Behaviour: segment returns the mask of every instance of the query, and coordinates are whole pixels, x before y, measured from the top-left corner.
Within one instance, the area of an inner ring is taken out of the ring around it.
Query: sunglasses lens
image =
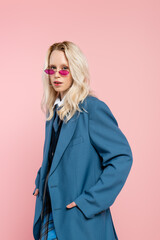
[[[61,70],[58,72],[62,75],[68,75],[69,73],[69,71],[65,70]]]
[[[50,75],[54,74],[56,72],[54,70],[50,69],[46,69],[44,70],[45,72],[46,73]]]

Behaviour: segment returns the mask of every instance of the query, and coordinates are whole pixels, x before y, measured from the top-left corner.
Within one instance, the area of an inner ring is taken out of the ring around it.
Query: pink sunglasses
[[[48,69],[50,68],[46,69],[43,71],[49,75],[51,75],[55,74],[56,71],[52,69]],[[64,69],[57,71],[63,76],[65,76],[69,74],[69,71],[67,70],[62,70]]]

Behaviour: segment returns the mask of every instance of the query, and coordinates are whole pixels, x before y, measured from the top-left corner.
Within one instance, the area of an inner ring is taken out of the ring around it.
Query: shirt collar
[[[59,96],[58,96],[55,101],[52,107],[53,109],[56,103],[57,105],[58,103],[58,107],[63,104],[65,97],[65,95],[62,99],[61,101]]]

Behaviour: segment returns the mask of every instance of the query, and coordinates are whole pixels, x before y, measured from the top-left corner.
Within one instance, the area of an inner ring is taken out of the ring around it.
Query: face
[[[59,92],[61,99],[62,99],[70,87],[71,87],[73,80],[70,72],[69,67],[68,61],[63,51],[55,50],[51,53],[49,65],[49,67],[57,72],[54,73],[56,74],[50,75],[50,81],[55,91]],[[69,74],[64,76],[61,75],[58,71],[62,69],[67,70],[69,71]],[[62,83],[60,84],[56,84],[55,81],[58,81]]]

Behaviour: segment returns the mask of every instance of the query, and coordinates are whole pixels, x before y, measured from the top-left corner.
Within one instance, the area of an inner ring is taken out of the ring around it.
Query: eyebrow
[[[52,64],[50,64],[49,67],[52,67],[50,66],[54,67],[53,66],[56,67],[56,65]],[[59,66],[67,66],[68,68],[68,65],[66,64],[62,64]]]

